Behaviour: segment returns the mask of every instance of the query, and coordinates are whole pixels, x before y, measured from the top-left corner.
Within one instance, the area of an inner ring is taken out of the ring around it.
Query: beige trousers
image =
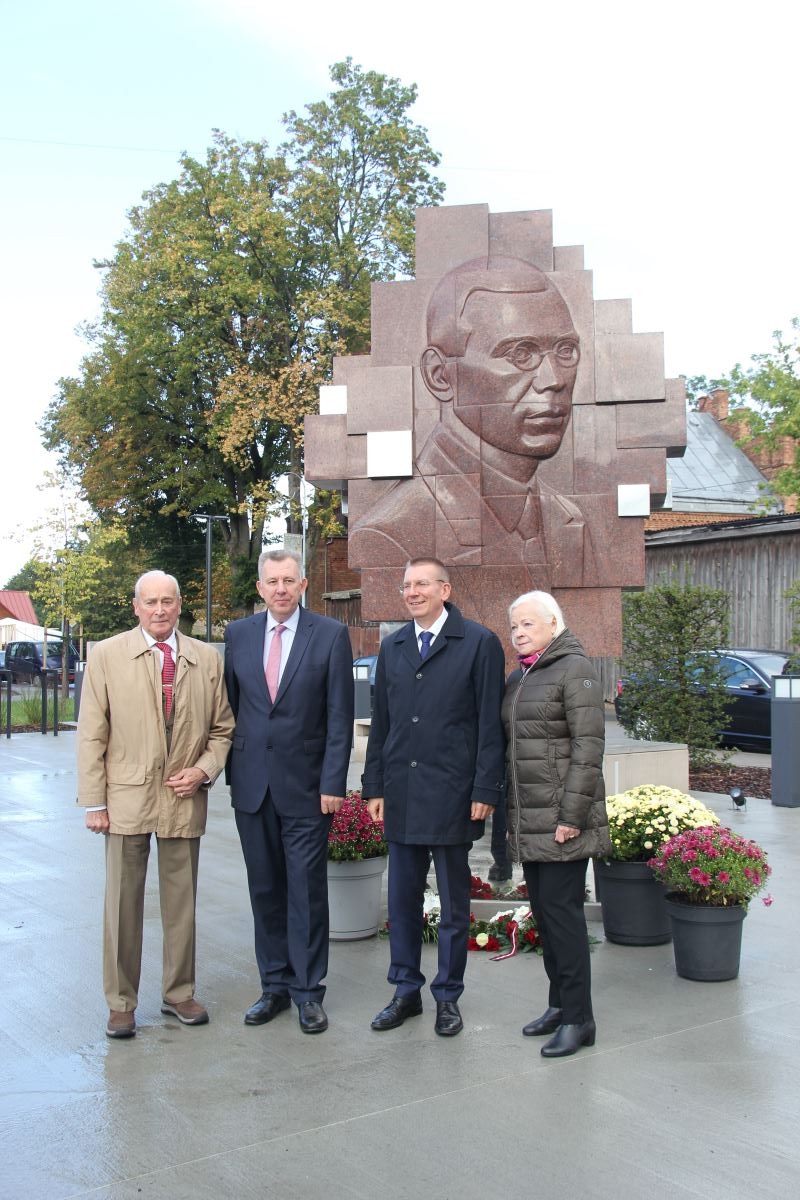
[[[118,1011],[133,1011],[137,1008],[142,954],[145,885],[151,834],[129,835],[107,834],[106,839],[106,885],[104,915],[103,961],[104,989],[109,1008]],[[200,838],[157,838],[159,887],[163,942],[162,996],[166,1002],[175,1003],[193,998],[195,986],[195,911]]]

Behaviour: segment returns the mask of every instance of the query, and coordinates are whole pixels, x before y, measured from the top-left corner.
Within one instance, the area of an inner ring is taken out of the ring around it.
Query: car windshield
[[[766,675],[771,676],[782,674],[787,661],[787,656],[779,654],[750,655],[749,662],[756,667]]]

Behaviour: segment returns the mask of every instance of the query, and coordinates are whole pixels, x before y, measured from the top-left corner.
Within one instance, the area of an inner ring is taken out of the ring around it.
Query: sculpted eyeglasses
[[[424,590],[432,587],[434,583],[445,583],[448,581],[441,579],[437,579],[432,581],[426,580],[414,581],[401,584],[398,589],[400,594],[404,595],[409,591],[421,589]]]

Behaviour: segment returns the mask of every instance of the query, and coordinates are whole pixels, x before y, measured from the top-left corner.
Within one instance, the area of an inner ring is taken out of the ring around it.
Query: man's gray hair
[[[305,576],[302,559],[300,555],[287,549],[275,548],[262,551],[259,556],[257,569],[258,573],[258,579],[261,580],[263,565],[267,562],[278,562],[290,559],[297,565],[301,581]]]
[[[542,591],[530,591],[519,596],[510,604],[508,611],[510,621],[514,609],[523,603],[531,603],[539,610],[542,615],[548,618],[554,618],[556,622],[555,637],[563,632],[566,626],[562,610],[552,595]]]
[[[134,587],[134,599],[139,600],[140,596],[141,586],[143,582],[157,576],[164,579],[174,586],[177,598],[181,596],[179,583],[175,577],[160,570],[152,570],[142,574],[137,580]]]

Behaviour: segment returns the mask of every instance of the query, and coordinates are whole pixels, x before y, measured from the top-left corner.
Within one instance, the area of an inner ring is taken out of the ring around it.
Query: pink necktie
[[[267,687],[273,704],[278,690],[280,674],[281,650],[281,636],[285,628],[284,624],[275,624],[265,670]]]
[[[165,703],[165,712],[167,719],[169,717],[173,701],[173,687],[175,672],[175,663],[171,648],[168,644],[156,642],[156,646],[163,653],[162,678],[162,685]]]

